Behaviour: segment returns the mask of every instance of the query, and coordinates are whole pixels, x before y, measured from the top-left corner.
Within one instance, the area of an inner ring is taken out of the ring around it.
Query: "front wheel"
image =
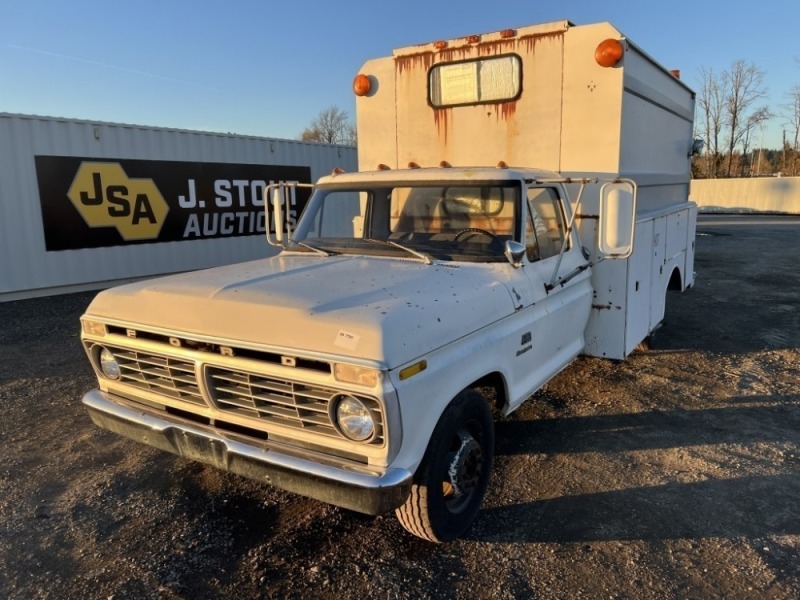
[[[493,422],[489,408],[483,397],[473,390],[468,389],[459,393],[445,410],[435,428],[422,462],[416,474],[410,495],[403,506],[396,510],[396,515],[403,527],[416,536],[434,542],[444,542],[457,538],[468,529],[478,512],[485,494],[493,461],[494,443]]]

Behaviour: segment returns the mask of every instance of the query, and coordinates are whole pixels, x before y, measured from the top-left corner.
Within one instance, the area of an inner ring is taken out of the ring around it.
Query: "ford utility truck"
[[[412,534],[438,543],[460,536],[476,518],[489,482],[494,446],[493,418],[509,414],[580,355],[622,360],[663,321],[666,290],[692,286],[696,208],[688,199],[694,93],[608,23],[578,26],[562,21],[396,49],[391,56],[368,61],[355,79],[360,172],[332,172],[308,190],[293,182],[270,186],[265,199],[273,229],[268,241],[282,248],[278,255],[250,262],[123,285],[98,294],[82,318],[82,341],[99,383],[82,398],[95,424],[138,441],[297,493],[371,515],[392,511]],[[296,227],[289,227],[292,200],[302,193],[311,194]]]

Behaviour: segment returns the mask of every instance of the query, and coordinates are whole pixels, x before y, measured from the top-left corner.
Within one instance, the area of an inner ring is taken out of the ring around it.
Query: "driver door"
[[[567,213],[559,188],[553,187],[532,186],[527,188],[527,209],[525,229],[526,256],[523,270],[536,296],[543,297],[545,316],[539,319],[530,351],[523,355],[531,371],[529,383],[532,389],[537,389],[557,373],[582,352],[584,345],[584,332],[591,307],[592,290],[589,269],[578,271],[587,262],[582,253],[576,233],[567,235]],[[559,256],[566,237],[566,248],[559,262]],[[555,285],[549,286],[555,272]]]

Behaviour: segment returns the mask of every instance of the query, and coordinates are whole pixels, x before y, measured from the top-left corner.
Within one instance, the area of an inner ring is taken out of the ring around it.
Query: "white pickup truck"
[[[687,200],[694,94],[608,24],[581,26],[558,22],[402,48],[389,57],[366,62],[355,82],[361,172],[325,176],[317,184],[294,232],[286,229],[284,215],[297,184],[277,184],[269,193],[279,255],[257,261],[126,285],[99,293],[82,318],[82,340],[100,385],[82,398],[95,424],[144,443],[316,499],[374,515],[393,510],[409,532],[435,542],[461,536],[479,512],[493,462],[493,412],[506,416],[580,354],[622,359],[662,322],[667,288],[683,290],[693,283],[695,206]]]

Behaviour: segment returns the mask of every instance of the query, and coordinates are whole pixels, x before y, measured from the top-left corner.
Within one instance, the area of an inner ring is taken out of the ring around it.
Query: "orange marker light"
[[[471,44],[475,44],[479,43],[481,39],[481,35],[471,35],[466,38],[467,42]]]
[[[442,40],[433,43],[434,48],[440,50],[447,48],[449,42]]]
[[[362,97],[367,95],[371,91],[372,83],[368,75],[361,74],[357,74],[353,81],[353,90],[356,96]]]
[[[516,30],[512,29],[506,29],[499,32],[502,39],[507,39],[515,37],[517,33]]]
[[[624,49],[620,40],[609,38],[600,43],[597,47],[595,53],[595,59],[598,64],[603,67],[614,67],[622,58],[624,53]]]

